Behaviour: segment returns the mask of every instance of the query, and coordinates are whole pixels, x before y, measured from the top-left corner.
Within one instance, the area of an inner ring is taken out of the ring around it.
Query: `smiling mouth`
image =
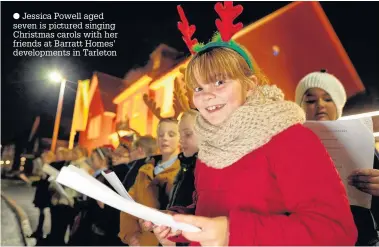
[[[328,115],[328,114],[324,112],[320,112],[322,113],[317,113],[316,116],[317,118],[321,118],[329,116]]]
[[[205,109],[210,113],[216,112],[217,111],[223,108],[226,104],[219,104],[221,105],[217,105],[206,107]]]
[[[324,112],[319,112],[321,113],[317,113],[316,116],[326,116],[328,114]]]

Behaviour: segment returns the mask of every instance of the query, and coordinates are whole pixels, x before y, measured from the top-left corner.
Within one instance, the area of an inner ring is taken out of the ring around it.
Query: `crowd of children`
[[[192,39],[183,10],[178,7],[182,21],[179,26],[184,40],[193,54],[185,72],[186,86],[193,91],[193,100],[196,110],[189,110],[183,113],[180,119],[166,118],[160,120],[155,138],[148,136],[140,137],[129,145],[122,144],[114,150],[107,147],[99,147],[92,151],[89,159],[85,149],[78,147],[73,150],[58,149],[55,155],[50,152],[42,153],[42,164],[47,164],[59,170],[64,166],[71,164],[83,169],[110,188],[100,171],[113,170],[134,200],[139,203],[172,214],[175,220],[197,226],[202,230],[196,233],[175,231],[166,226],[156,226],[151,222],[142,220],[78,193],[68,188],[64,188],[69,198],[63,197],[53,180],[41,171],[41,180],[35,183],[37,187],[34,203],[41,211],[40,223],[33,236],[41,239],[45,207],[51,207],[52,229],[45,243],[49,245],[113,245],[153,246],[196,245],[210,246],[275,245],[376,245],[379,241],[378,235],[379,209],[379,173],[377,159],[372,169],[357,170],[348,177],[349,185],[373,196],[371,209],[350,205],[345,188],[330,156],[320,140],[312,131],[302,125],[306,121],[338,121],[346,101],[345,89],[337,78],[324,70],[306,75],[299,83],[296,90],[296,102],[285,101],[283,92],[268,80],[256,66],[246,50],[230,38],[236,31],[234,26],[220,28],[220,33],[207,45],[199,45]],[[69,241],[64,243],[65,231],[69,227],[71,231]],[[217,27],[224,25],[218,20]],[[221,7],[216,3],[216,10]]]

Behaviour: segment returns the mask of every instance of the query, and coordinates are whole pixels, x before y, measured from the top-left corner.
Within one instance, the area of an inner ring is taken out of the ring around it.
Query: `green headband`
[[[253,68],[252,62],[249,56],[246,52],[238,43],[233,40],[231,40],[227,42],[222,41],[221,35],[217,32],[212,39],[213,40],[205,45],[199,43],[194,45],[192,48],[196,53],[202,53],[207,51],[207,50],[212,48],[223,47],[231,49],[235,51],[244,58],[251,70],[254,71],[254,66]]]

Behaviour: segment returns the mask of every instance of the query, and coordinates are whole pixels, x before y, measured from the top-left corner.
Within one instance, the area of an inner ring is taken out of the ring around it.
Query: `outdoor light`
[[[5,164],[9,165],[7,164],[10,164],[10,162],[11,161],[7,160],[6,159]]]
[[[63,78],[60,73],[56,72],[51,72],[49,76],[51,81],[58,83],[62,82]]]
[[[2,159],[0,162],[0,165],[3,165],[4,163],[4,161]]]
[[[21,157],[21,161],[24,162],[26,161],[26,158],[25,157]]]

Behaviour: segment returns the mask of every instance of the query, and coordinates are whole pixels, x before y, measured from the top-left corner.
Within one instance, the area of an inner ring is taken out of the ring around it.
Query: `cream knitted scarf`
[[[199,149],[198,158],[208,166],[218,169],[222,169],[231,165],[247,154],[269,142],[271,138],[291,126],[305,121],[305,115],[302,109],[294,103],[289,101],[285,101],[283,92],[275,86],[264,85],[259,87],[252,95],[248,97],[244,105],[240,106],[229,118],[220,125],[216,126],[212,125],[199,114],[196,118],[195,126],[195,130],[199,138]]]

